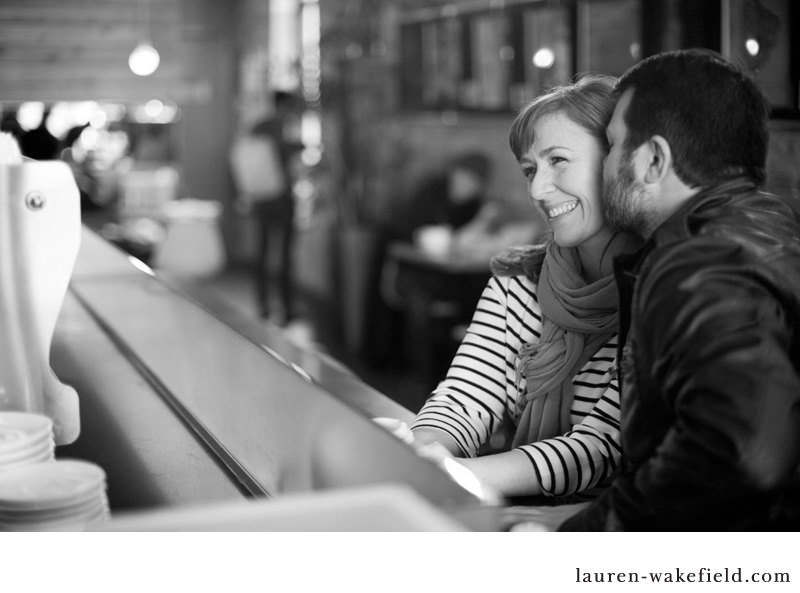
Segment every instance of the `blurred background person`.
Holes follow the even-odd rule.
[[[491,258],[503,252],[510,246],[531,244],[542,238],[547,231],[547,227],[543,218],[535,213],[525,212],[516,203],[498,198],[487,201],[472,220],[453,233],[450,249],[454,256],[467,260],[488,262]]]
[[[295,234],[295,215],[293,158],[304,148],[295,131],[303,108],[302,99],[292,93],[276,91],[273,98],[274,109],[272,114],[254,125],[247,134],[234,143],[231,153],[231,165],[237,191],[236,208],[240,213],[253,215],[257,224],[257,250],[253,272],[257,305],[260,318],[267,319],[273,315],[272,296],[272,282],[276,279],[283,315],[275,320],[283,326],[291,322],[297,315],[293,283],[293,242]],[[274,278],[271,273],[271,245],[277,246],[278,267]]]
[[[35,128],[24,133],[20,139],[20,150],[24,156],[37,160],[52,160],[58,158],[58,153],[60,145],[59,139],[54,136],[48,128],[48,122],[50,118],[51,111],[49,107],[45,107],[40,124]]]
[[[440,170],[430,173],[418,182],[409,200],[398,206],[391,231],[392,237],[401,240],[412,241],[416,231],[426,226],[443,226],[456,230],[473,221],[488,199],[488,189],[492,172],[490,159],[482,152],[470,152],[455,156]]]
[[[82,213],[102,207],[97,201],[98,181],[93,169],[91,154],[80,155],[84,158],[78,158],[76,154],[76,144],[80,139],[82,133],[88,127],[88,123],[74,126],[68,130],[61,142],[60,158],[70,166],[76,181],[80,194]]]
[[[491,159],[481,151],[468,151],[451,157],[441,169],[422,175],[405,200],[399,200],[394,209],[395,214],[383,230],[377,269],[374,273],[369,300],[369,322],[365,344],[365,355],[373,366],[401,368],[408,363],[403,354],[406,326],[406,301],[398,285],[398,262],[388,256],[389,245],[394,242],[413,244],[419,249],[423,258],[429,256],[440,259],[468,260],[485,266],[487,278],[489,273],[489,260],[510,245],[531,243],[542,230],[542,221],[501,196],[494,195],[490,190],[493,169]],[[464,293],[455,298],[452,294],[436,296],[431,313],[436,319],[442,360],[433,364],[443,368],[451,359],[460,336],[457,328],[468,323],[478,295]]]
[[[17,118],[17,113],[14,111],[3,112],[2,121],[0,121],[0,131],[10,133],[18,143],[25,131],[20,124]]]

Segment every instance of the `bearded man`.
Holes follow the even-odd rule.
[[[636,255],[617,258],[615,271],[620,295],[620,369],[624,469],[602,496],[559,525],[560,530],[797,531],[800,527],[800,218],[785,201],[763,192],[768,141],[766,104],[755,82],[717,54],[703,50],[683,50],[652,56],[625,72],[615,89],[618,103],[606,133],[611,148],[604,165],[606,216],[611,225],[639,236],[646,242]]]

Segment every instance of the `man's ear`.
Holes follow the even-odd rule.
[[[644,178],[645,183],[652,184],[661,182],[667,175],[672,167],[671,149],[669,144],[664,137],[657,135],[652,137],[645,143],[646,167]]]

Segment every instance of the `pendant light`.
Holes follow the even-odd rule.
[[[157,50],[153,46],[149,39],[140,33],[141,40],[131,53],[128,60],[128,64],[132,72],[139,76],[148,76],[154,73],[158,67],[160,62],[160,56]],[[141,30],[149,29],[149,0],[138,0],[139,14],[139,22]]]

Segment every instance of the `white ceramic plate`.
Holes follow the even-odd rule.
[[[105,472],[98,465],[78,460],[57,460],[36,463],[0,472],[0,508],[8,510],[21,509],[43,509],[66,506],[78,503],[96,495],[99,489],[105,489]]]

